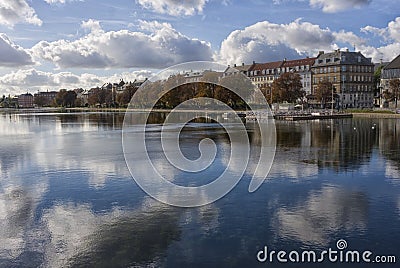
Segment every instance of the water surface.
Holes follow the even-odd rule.
[[[125,164],[121,142],[123,113],[93,113],[89,114],[0,114],[0,267],[130,267],[134,266],[197,267],[217,267],[286,266],[278,263],[258,263],[255,254],[265,246],[277,250],[324,249],[335,248],[337,239],[345,239],[351,249],[372,251],[376,254],[396,255],[400,262],[400,121],[395,119],[353,119],[299,122],[277,122],[277,152],[270,174],[264,184],[253,194],[247,191],[251,176],[248,172],[229,194],[213,204],[193,209],[176,208],[158,202],[147,196],[133,181]],[[148,135],[148,147],[155,165],[178,184],[207,183],[218,177],[225,167],[230,147],[228,136],[218,124],[208,122],[190,123],[182,134],[180,141],[186,157],[198,158],[198,142],[205,137],[212,138],[217,143],[217,158],[207,171],[196,177],[190,177],[167,165],[159,147],[160,127],[158,121],[165,115],[155,114],[151,120],[153,130]],[[246,124],[253,150],[259,146],[259,134],[251,122]],[[344,265],[324,263],[324,266],[340,267]],[[249,163],[254,165],[255,159],[251,158]],[[299,267],[293,264],[288,267]]]

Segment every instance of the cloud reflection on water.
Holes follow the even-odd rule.
[[[369,205],[367,196],[361,192],[357,192],[330,185],[325,185],[320,190],[310,192],[305,200],[293,206],[279,208],[276,214],[275,228],[278,230],[280,237],[298,240],[305,244],[312,245],[316,244],[322,246],[327,246],[336,232],[356,230],[362,231],[366,229],[368,215]]]

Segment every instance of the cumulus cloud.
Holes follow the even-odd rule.
[[[329,51],[340,48],[357,46],[355,48],[367,57],[372,58],[373,62],[378,62],[382,59],[385,61],[390,61],[400,53],[400,16],[393,21],[389,22],[387,28],[378,28],[371,26],[366,26],[360,30],[364,33],[370,33],[381,36],[384,43],[382,46],[378,47],[368,44],[368,39],[362,38],[356,33],[341,30],[337,32],[332,31],[328,28],[324,29],[317,25],[302,21],[298,19],[288,24],[276,24],[266,21],[256,23],[241,30],[236,30],[229,34],[227,38],[222,42],[220,52],[214,57],[224,63],[229,64],[245,62],[249,63],[253,61],[262,62],[281,60],[285,58],[292,59],[307,56],[315,56],[319,50]]]
[[[333,42],[336,38],[329,29],[323,29],[315,25],[298,19],[288,24],[275,24],[267,21],[259,22],[242,30],[235,30],[221,43],[220,60],[227,63],[231,63],[250,62],[256,59],[258,62],[280,60],[284,58],[293,58],[310,53],[312,54],[322,49],[334,49]]]
[[[368,33],[372,33],[381,37],[383,37],[386,42],[392,42],[390,41],[400,42],[400,17],[398,17],[393,21],[389,22],[387,27],[383,28],[379,28],[371,26],[367,26],[363,28],[361,28],[361,32]]]
[[[88,73],[77,75],[70,72],[58,72],[60,73],[44,72],[32,68],[25,70],[18,70],[4,75],[0,77],[0,88],[4,91],[11,94],[16,94],[28,91],[33,92],[40,90],[58,90],[62,88],[72,89],[77,87],[88,88],[99,86],[107,82],[113,82],[118,81],[122,78],[125,81],[133,81],[136,79],[142,79],[151,76],[152,72],[146,70],[130,72],[126,72],[109,76],[100,76]]]
[[[161,14],[168,14],[174,16],[189,16],[193,15],[197,13],[202,13],[204,7],[208,0],[189,0],[185,1],[167,0],[137,0],[136,2],[145,8]]]
[[[370,0],[310,0],[310,4],[312,7],[321,8],[323,12],[329,13],[333,13],[342,11],[350,9],[357,8],[357,9],[367,5],[372,1]]]
[[[0,66],[7,67],[17,67],[34,64],[33,60],[29,52],[23,48],[17,45],[9,39],[6,34],[0,33]]]
[[[82,27],[90,31],[88,34],[75,41],[61,40],[53,42],[41,41],[31,49],[36,57],[55,63],[59,68],[128,68],[132,67],[161,68],[182,62],[198,60],[212,60],[212,55],[211,45],[207,42],[196,39],[190,38],[176,31],[169,23],[149,22],[141,22],[141,27],[149,31],[147,33],[139,32],[135,32],[124,30],[105,32],[100,26],[99,22],[91,20],[82,23]]]
[[[18,23],[26,23],[41,26],[42,22],[38,17],[34,9],[28,5],[27,1],[23,0],[2,0],[0,3],[0,24],[5,25],[11,27]]]
[[[397,17],[394,21],[390,21],[386,28],[379,28],[369,25],[361,28],[361,32],[368,34],[371,33],[380,37],[384,43],[381,47],[376,47],[365,45],[361,45],[359,49],[363,53],[368,56],[373,58],[374,61],[377,62],[381,59],[385,61],[389,61],[393,60],[396,56],[400,54],[400,17]]]

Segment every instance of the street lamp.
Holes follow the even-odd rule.
[[[335,86],[332,86],[332,90],[331,103],[331,115],[333,115],[333,108],[334,98],[334,94]]]

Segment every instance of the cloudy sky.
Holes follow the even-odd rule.
[[[242,1],[234,0],[95,0],[0,0],[0,94],[16,94],[29,91],[68,89],[79,87],[88,88],[123,79],[127,81],[146,77],[166,67],[183,62],[197,60],[217,61],[226,64],[260,62],[313,56],[320,50],[328,51],[339,48],[356,49],[377,62],[391,60],[400,53],[400,6],[396,0],[253,0]]]

